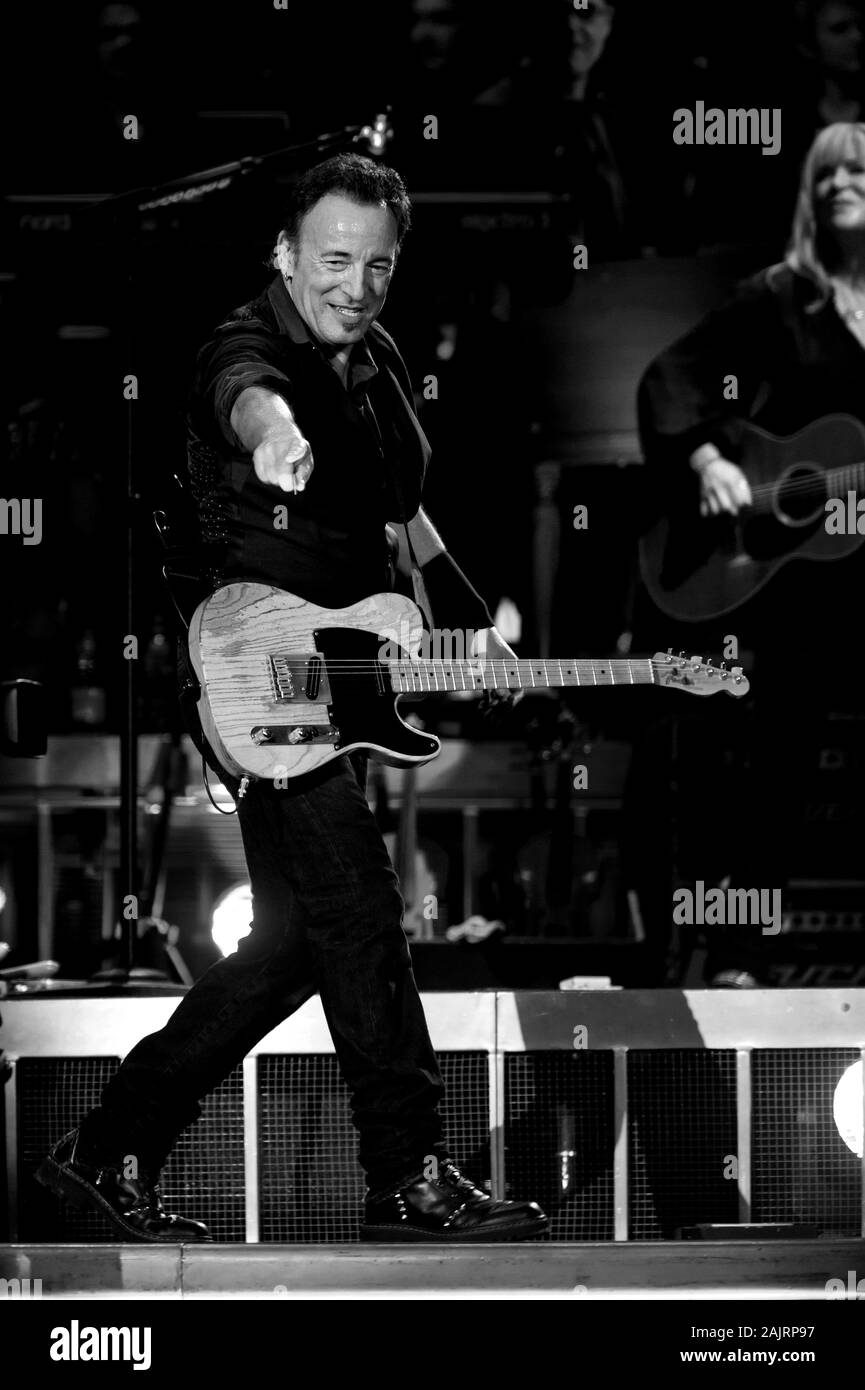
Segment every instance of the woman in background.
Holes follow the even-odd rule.
[[[747,477],[739,462],[744,420],[787,436],[828,414],[845,413],[865,423],[865,124],[842,122],[819,131],[804,161],[787,256],[744,282],[734,297],[655,359],[640,382],[639,413],[645,456],[659,493],[689,489],[694,493],[693,525],[710,515],[737,515],[753,501]],[[857,613],[863,575],[862,551],[828,564],[796,562],[786,565],[756,598],[712,626],[688,625],[678,640],[665,622],[666,641],[693,651],[721,651],[728,634],[754,652],[751,775],[747,781],[734,747],[718,747],[718,726],[707,719],[679,725],[679,795],[688,817],[679,824],[679,876],[745,887],[786,888],[791,877],[856,880],[865,812],[862,793],[837,781],[826,802],[824,756],[827,739],[841,746],[844,767],[861,766],[865,755],[865,702],[862,697],[862,625]],[[650,835],[657,820],[658,754],[644,745],[635,752],[626,839],[632,880],[639,882],[662,935],[669,932],[669,894]],[[719,937],[707,963],[709,976],[727,984],[746,965],[745,984],[765,979],[776,940],[752,927]],[[693,737],[698,745],[694,757],[687,755]]]

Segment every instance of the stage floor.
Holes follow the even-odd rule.
[[[696,1241],[571,1244],[538,1242],[509,1245],[266,1245],[236,1244],[147,1246],[132,1244],[0,1245],[0,1279],[41,1281],[41,1299],[112,1298],[194,1299],[232,1298],[272,1299],[348,1297],[357,1298],[521,1297],[545,1299],[729,1299],[826,1300],[828,1280],[840,1280],[850,1297],[856,1297],[857,1271],[865,1271],[865,1240]]]

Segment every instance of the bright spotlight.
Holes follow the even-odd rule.
[[[252,891],[249,883],[237,883],[220,895],[213,908],[211,931],[212,938],[225,958],[236,951],[240,940],[249,935],[251,930],[250,921],[252,914]]]
[[[848,1067],[841,1077],[835,1089],[833,1103],[833,1117],[840,1135],[850,1150],[860,1158],[863,1156],[863,1064],[861,1060]]]

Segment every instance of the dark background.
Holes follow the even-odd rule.
[[[538,449],[562,457],[561,436],[632,427],[635,378],[650,356],[736,275],[782,253],[799,161],[809,138],[806,74],[790,4],[617,4],[611,38],[590,83],[602,106],[628,208],[624,227],[586,233],[592,270],[609,259],[636,262],[574,313],[569,239],[544,209],[518,214],[421,200],[444,191],[564,192],[579,208],[598,191],[555,153],[567,128],[567,4],[520,7],[426,3],[274,8],[263,1],[251,6],[48,5],[4,15],[8,79],[4,86],[5,175],[0,282],[4,359],[0,405],[6,433],[6,494],[43,497],[43,546],[3,545],[5,583],[17,596],[5,611],[0,674],[51,678],[55,727],[65,720],[59,670],[71,670],[82,629],[94,628],[115,727],[117,658],[126,456],[125,374],[139,377],[134,423],[135,480],[143,495],[138,629],[146,639],[159,598],[157,569],[147,557],[149,502],[164,500],[166,480],[183,463],[183,404],[193,352],[223,312],[260,291],[293,165],[286,159],[198,203],[147,214],[103,198],[370,120],[390,103],[395,134],[387,153],[417,197],[415,223],[382,320],[397,336],[417,385],[433,370],[441,376],[438,402],[423,402],[424,423],[437,449],[426,505],[464,566],[494,604],[507,583],[529,616],[526,509]],[[783,106],[783,154],[770,159],[753,149],[675,147],[671,111],[700,97],[708,104]],[[596,574],[583,646],[592,647],[604,606],[621,604],[621,576]],[[563,388],[551,413],[532,348],[554,336]],[[459,349],[444,368],[436,357],[445,322],[459,325]],[[672,317],[664,294],[683,280],[690,280]],[[139,139],[123,140],[122,121],[130,113],[139,119]],[[483,410],[466,412],[464,387],[472,380]],[[640,498],[631,481],[620,493],[624,512]],[[422,138],[427,114],[439,120],[439,139]],[[647,278],[663,287],[654,307],[645,303]],[[620,624],[623,614],[612,610],[602,628]],[[576,462],[597,462],[584,446]]]

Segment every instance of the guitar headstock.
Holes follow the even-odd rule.
[[[665,654],[657,653],[651,658],[655,682],[660,685],[677,688],[696,695],[705,696],[723,692],[738,698],[746,694],[749,689],[749,683],[740,666],[728,667],[725,661],[715,665],[695,656],[688,658],[683,653],[675,654],[669,649]]]

